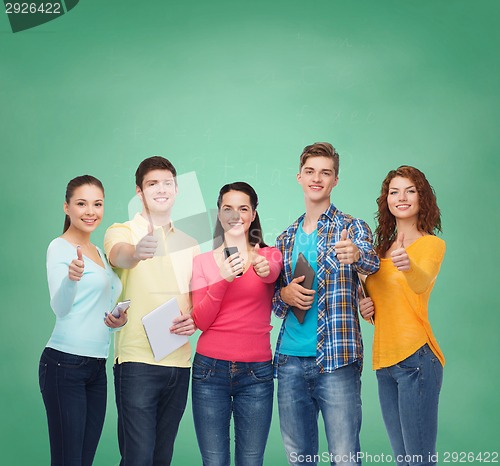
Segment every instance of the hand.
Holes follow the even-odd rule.
[[[401,246],[395,250],[391,254],[391,258],[394,265],[399,271],[406,271],[410,270],[410,260],[408,255],[404,247],[404,234],[399,232],[397,239],[397,244]]]
[[[191,336],[197,329],[195,324],[190,314],[182,314],[173,320],[174,324],[170,328],[170,332],[178,335],[182,335]]]
[[[280,292],[281,299],[288,305],[295,307],[301,310],[307,310],[311,308],[313,303],[314,299],[315,290],[310,290],[300,285],[305,278],[305,276],[301,276],[293,279],[287,286],[282,288]]]
[[[239,252],[235,252],[235,253],[231,255],[226,259],[222,263],[220,267],[220,272],[222,277],[229,282],[232,282],[238,275],[244,271],[244,262],[240,257]]]
[[[72,261],[69,266],[68,276],[70,280],[75,281],[80,281],[83,275],[84,271],[84,264],[82,252],[80,246],[77,246],[77,258]]]
[[[270,273],[270,268],[268,260],[263,256],[262,257],[259,253],[260,248],[259,244],[256,244],[251,252],[251,263],[255,272],[259,277],[263,278],[267,277]]]
[[[148,233],[136,244],[135,249],[134,258],[139,261],[153,258],[155,253],[158,246],[158,242],[157,238],[153,236],[153,228],[151,223],[148,228]]]
[[[114,316],[111,312],[107,313],[106,311],[104,322],[108,327],[113,328],[118,328],[123,326],[127,323],[128,319],[127,310],[123,310],[118,318]]]
[[[368,297],[359,300],[359,310],[361,315],[363,319],[369,322],[373,323],[373,317],[375,312],[375,308],[372,299]]]
[[[348,265],[358,261],[360,257],[360,253],[358,248],[347,236],[347,230],[344,228],[341,233],[341,236],[339,241],[335,243],[335,250],[337,258],[341,264]]]

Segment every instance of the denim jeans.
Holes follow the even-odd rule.
[[[314,357],[298,357],[278,354],[278,402],[281,432],[288,459],[289,465],[315,465],[319,462],[329,461],[333,465],[354,465],[361,464],[359,457],[360,446],[359,437],[362,416],[361,405],[361,375],[362,363],[358,361],[338,369],[331,373],[321,373]],[[318,415],[320,410],[323,417],[329,453],[318,454]]]
[[[169,367],[132,362],[125,362],[114,366],[115,393],[118,415],[118,437],[121,456],[120,466],[167,466],[171,464],[174,443],[177,433],[179,424],[185,409],[189,384],[190,368]]]
[[[232,414],[234,419],[235,445],[235,466],[259,466],[263,464],[264,453],[271,423],[274,386],[272,361],[250,363],[225,361],[207,357],[197,353],[194,357],[192,379],[192,403],[195,428],[204,466],[230,466],[230,420]]]
[[[398,466],[417,465],[435,465],[435,451],[437,432],[439,395],[442,383],[443,369],[440,363],[427,344],[406,359],[395,365],[375,371],[378,381],[380,403],[384,420],[396,462]]]
[[[105,365],[107,360],[98,358],[80,356],[66,353],[47,347],[42,354],[39,365],[39,385],[47,413],[51,458],[51,466],[91,466],[93,461],[102,430],[105,416],[107,383]]]

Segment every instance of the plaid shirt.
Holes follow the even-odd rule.
[[[343,213],[332,204],[319,218],[317,226],[317,277],[318,313],[316,359],[321,372],[329,372],[363,358],[363,347],[357,310],[358,304],[358,279],[357,272],[366,275],[376,272],[379,267],[379,259],[373,248],[371,230],[365,222]],[[284,266],[276,285],[275,294],[273,298],[273,311],[278,318],[284,319],[278,339],[275,355],[275,376],[277,376],[277,360],[288,313],[290,308],[280,297],[280,289],[286,286],[293,280],[292,257],[296,231],[305,214],[300,217],[286,230],[277,237],[276,246],[282,253]],[[348,236],[358,248],[360,252],[360,259],[351,265],[341,265],[335,255],[334,245],[339,239],[344,225],[348,232]]]

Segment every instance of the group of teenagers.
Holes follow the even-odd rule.
[[[75,177],[67,186],[64,210],[66,216],[63,234],[50,243],[47,253],[47,272],[51,306],[56,316],[55,328],[40,358],[39,383],[47,414],[52,466],[85,466],[92,465],[105,418],[107,387],[105,366],[111,337],[114,333],[114,381],[121,466],[162,466],[171,464],[175,440],[187,400],[191,378],[194,427],[204,466],[230,466],[231,418],[234,424],[234,463],[238,466],[262,466],[272,417],[275,377],[282,439],[289,465],[316,465],[319,461],[318,418],[321,411],[331,465],[360,465],[362,341],[358,314],[374,326],[373,367],[377,375],[381,410],[397,465],[431,465],[436,444],[439,394],[441,388],[444,359],[428,320],[428,301],[445,252],[445,243],[435,235],[442,227],[434,190],[422,172],[408,165],[390,171],[381,185],[374,242],[368,224],[337,209],[330,196],[338,181],[339,155],[330,143],[320,142],[305,147],[300,156],[297,180],[303,191],[306,212],[278,236],[273,247],[264,242],[255,190],[245,182],[229,183],[220,189],[212,250],[202,254],[196,241],[173,225],[171,214],[178,191],[175,168],[170,161],[157,155],[143,160],[136,171],[136,190],[143,208],[131,221],[111,225],[104,236],[104,252],[90,241],[104,215],[104,188],[99,180],[89,175]],[[176,298],[182,313],[173,320],[170,333],[189,336],[200,331],[193,363],[188,342],[161,360],[155,361],[141,318],[171,298]],[[303,255],[314,271],[313,285],[303,287],[305,276],[294,274],[298,258]],[[273,359],[270,337],[272,313],[283,320]],[[116,316],[110,313],[118,299],[131,299],[130,308]],[[361,297],[360,280],[364,281],[369,297]]]

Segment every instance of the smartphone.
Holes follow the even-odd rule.
[[[122,312],[126,311],[130,306],[131,300],[124,300],[126,301],[118,302],[114,308],[111,313],[114,317],[119,318]]]
[[[225,247],[224,250],[224,255],[225,259],[226,259],[233,254],[238,252],[238,248],[234,246],[229,246],[231,247]],[[236,276],[238,277],[242,276],[243,272],[241,272]]]

